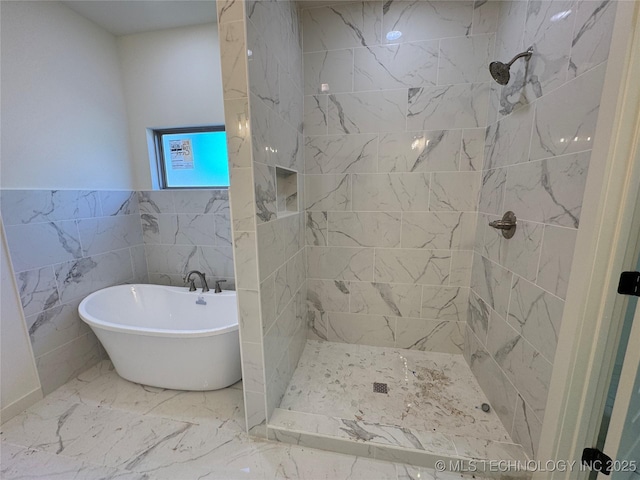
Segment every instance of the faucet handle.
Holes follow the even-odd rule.
[[[221,287],[220,286],[221,283],[225,283],[227,281],[223,279],[219,280],[216,280],[215,283],[215,288],[214,293],[221,293],[222,291]]]

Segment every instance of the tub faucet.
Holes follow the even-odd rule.
[[[187,282],[190,284],[189,291],[196,291],[195,282],[191,277],[194,273],[200,278],[202,289],[202,293],[207,292],[210,290],[208,286],[206,281],[205,274],[195,270],[189,272],[185,278],[185,282]]]
[[[220,285],[221,283],[225,283],[227,281],[225,280],[216,280],[215,282],[215,286],[214,293],[221,293],[222,291],[222,289]]]

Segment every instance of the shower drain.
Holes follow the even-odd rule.
[[[388,387],[386,383],[382,383],[374,382],[373,385],[373,392],[376,393],[382,393],[387,394],[388,392]]]

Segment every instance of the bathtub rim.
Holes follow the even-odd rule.
[[[237,319],[235,323],[221,327],[210,329],[161,329],[155,328],[130,326],[106,321],[97,318],[86,311],[86,305],[93,297],[112,289],[127,289],[133,287],[138,287],[155,288],[167,290],[177,294],[194,294],[183,289],[186,287],[179,287],[154,284],[124,284],[107,287],[96,291],[85,297],[80,303],[78,307],[78,313],[82,321],[91,327],[116,332],[145,336],[165,337],[174,338],[192,338],[222,335],[231,332],[239,330],[239,324]],[[232,290],[224,290],[220,293],[208,292],[205,293],[197,292],[198,296],[212,297],[216,296],[233,297],[237,297],[237,292]]]

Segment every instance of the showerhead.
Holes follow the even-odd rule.
[[[501,62],[495,61],[490,63],[489,67],[490,73],[493,78],[497,83],[501,85],[505,85],[509,82],[510,78],[510,66],[519,58],[524,57],[529,60],[533,52],[533,47],[530,47],[527,51],[520,53],[514,57],[511,61],[505,64]]]

